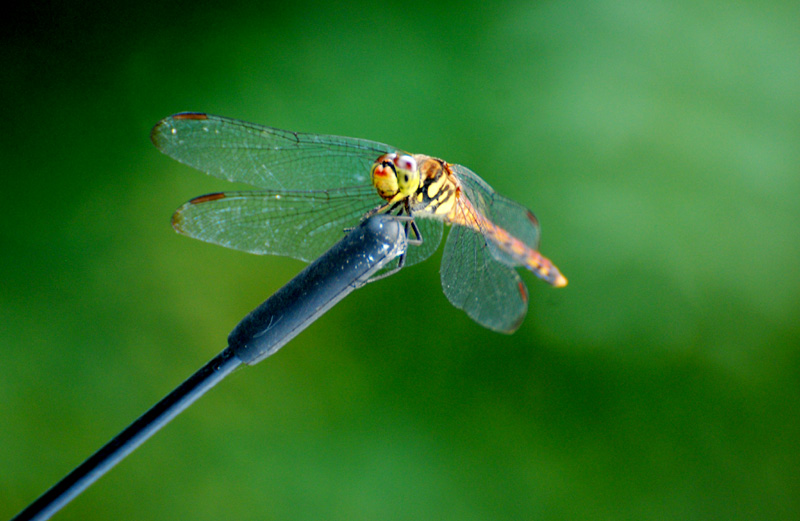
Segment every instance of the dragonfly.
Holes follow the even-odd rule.
[[[452,225],[443,251],[440,273],[443,290],[449,301],[482,326],[503,333],[512,333],[519,328],[528,310],[528,292],[516,269],[523,266],[554,287],[565,287],[567,280],[550,260],[539,253],[540,225],[533,212],[496,192],[469,168],[427,155],[413,154],[385,144],[363,139],[320,134],[294,132],[203,113],[187,112],[165,117],[152,129],[151,138],[157,149],[180,162],[218,178],[249,185],[258,189],[215,193],[193,198],[178,209],[171,218],[175,231],[203,241],[250,253],[289,256],[306,262],[315,259],[343,237],[345,232],[373,213],[385,213],[405,219],[411,246],[387,268],[390,272],[425,260],[439,248],[445,223]]]

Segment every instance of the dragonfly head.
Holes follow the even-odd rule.
[[[417,161],[414,157],[408,154],[389,153],[379,157],[373,165],[371,175],[373,185],[383,199],[392,202],[403,199],[415,193],[419,187],[420,177]]]

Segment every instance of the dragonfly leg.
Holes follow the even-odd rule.
[[[414,219],[413,216],[407,215],[398,215],[394,217],[400,221],[404,221],[404,228],[407,240],[407,245],[414,246],[419,246],[423,244],[423,239]],[[397,270],[401,269],[404,266],[406,254],[405,252],[399,256],[398,265]],[[410,236],[409,230],[414,233],[415,238],[411,239]]]
[[[367,280],[366,283],[371,283],[385,278],[395,274],[403,268],[398,265],[398,266],[388,271],[374,276]]]
[[[414,246],[419,246],[423,243],[423,239],[419,229],[412,215],[405,215],[399,214],[394,216],[397,220],[404,221],[404,227],[407,239],[407,245]],[[390,276],[398,272],[405,266],[406,252],[403,252],[398,258],[397,266],[384,273],[372,277],[367,282],[373,282]],[[410,239],[410,231],[415,237],[414,239]]]
[[[406,255],[405,251],[398,256],[398,261],[397,266],[383,273],[374,276],[367,280],[368,283],[374,282],[383,279],[392,275],[400,271],[404,267],[405,263]],[[405,222],[405,231],[407,237],[408,233],[409,222]],[[413,243],[407,240],[407,245]]]
[[[420,246],[423,242],[423,238],[413,216],[405,214],[398,214],[391,217],[399,221],[404,222],[404,227],[407,239],[407,245]],[[409,231],[413,232],[414,238],[411,238]]]
[[[421,246],[423,243],[423,238],[421,233],[414,219],[411,217],[410,225],[413,232],[416,238],[414,239],[408,240],[408,244],[411,244],[417,246]],[[408,238],[408,230],[406,227],[406,233]]]
[[[361,218],[361,222],[362,222],[375,215],[379,213],[388,213],[394,209],[386,205],[377,206],[369,211]],[[351,232],[355,229],[355,226],[351,227],[347,227],[343,229],[345,235]]]

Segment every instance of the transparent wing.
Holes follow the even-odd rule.
[[[227,118],[198,113],[182,113],[165,118],[152,129],[151,138],[156,147],[170,157],[213,176],[234,182],[243,182],[259,188],[287,190],[317,190],[370,184],[370,167],[380,154],[397,151],[390,146],[372,141],[353,138],[292,132]]]
[[[299,192],[277,191],[248,191],[211,194],[193,199],[178,209],[173,216],[173,226],[181,234],[215,244],[256,254],[268,254],[288,256],[306,261],[315,259],[344,237],[347,230],[357,225],[366,213],[380,204],[380,199],[372,186],[354,188]]]
[[[420,218],[416,218],[415,222],[420,232],[422,239],[422,244],[417,246],[409,246],[407,252],[405,261],[406,265],[412,265],[423,261],[432,255],[439,247],[443,233],[443,223],[439,220]],[[414,238],[412,234],[409,238]]]
[[[482,179],[476,174],[462,165],[450,165],[461,182],[465,197],[471,202],[474,207],[492,222],[502,228],[534,250],[538,250],[540,238],[540,227],[537,219],[531,211],[517,203],[497,193]],[[513,266],[520,265],[513,258],[495,246],[490,242],[490,248],[496,259]],[[485,234],[490,237],[490,232]]]
[[[453,226],[446,241],[441,268],[441,279],[444,293],[454,306],[465,311],[472,319],[483,326],[496,331],[509,334],[519,328],[527,312],[528,295],[526,287],[515,270],[503,263],[498,262],[481,234],[463,226]]]
[[[172,219],[173,227],[181,234],[211,243],[255,254],[267,254],[287,256],[306,261],[314,260],[342,238],[349,229],[356,226],[366,214],[380,205],[382,201],[371,186],[327,190],[295,192],[289,191],[247,191],[218,193],[201,196],[186,203],[175,212]],[[406,267],[422,261],[435,251],[441,241],[442,222],[425,219],[417,221],[423,240],[421,246],[409,246],[405,262]],[[397,266],[395,259],[388,267]]]

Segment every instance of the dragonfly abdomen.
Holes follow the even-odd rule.
[[[567,285],[567,280],[559,271],[550,260],[509,233],[505,230],[483,218],[481,226],[485,237],[492,241],[506,253],[512,256],[519,264],[524,266],[540,278],[556,287],[562,287]]]
[[[517,264],[525,267],[542,279],[557,287],[565,286],[568,282],[551,261],[504,229],[482,215],[463,194],[458,180],[447,162],[424,155],[417,155],[413,156],[419,166],[420,184],[413,196],[412,213],[421,213],[438,218],[450,223],[468,227],[481,234],[486,240],[490,240]]]
[[[446,220],[449,222],[470,228],[483,235],[484,239],[489,240],[513,260],[515,264],[523,266],[545,281],[556,287],[562,287],[567,285],[567,280],[559,271],[550,260],[528,245],[488,219],[480,213],[468,201],[461,199]]]

